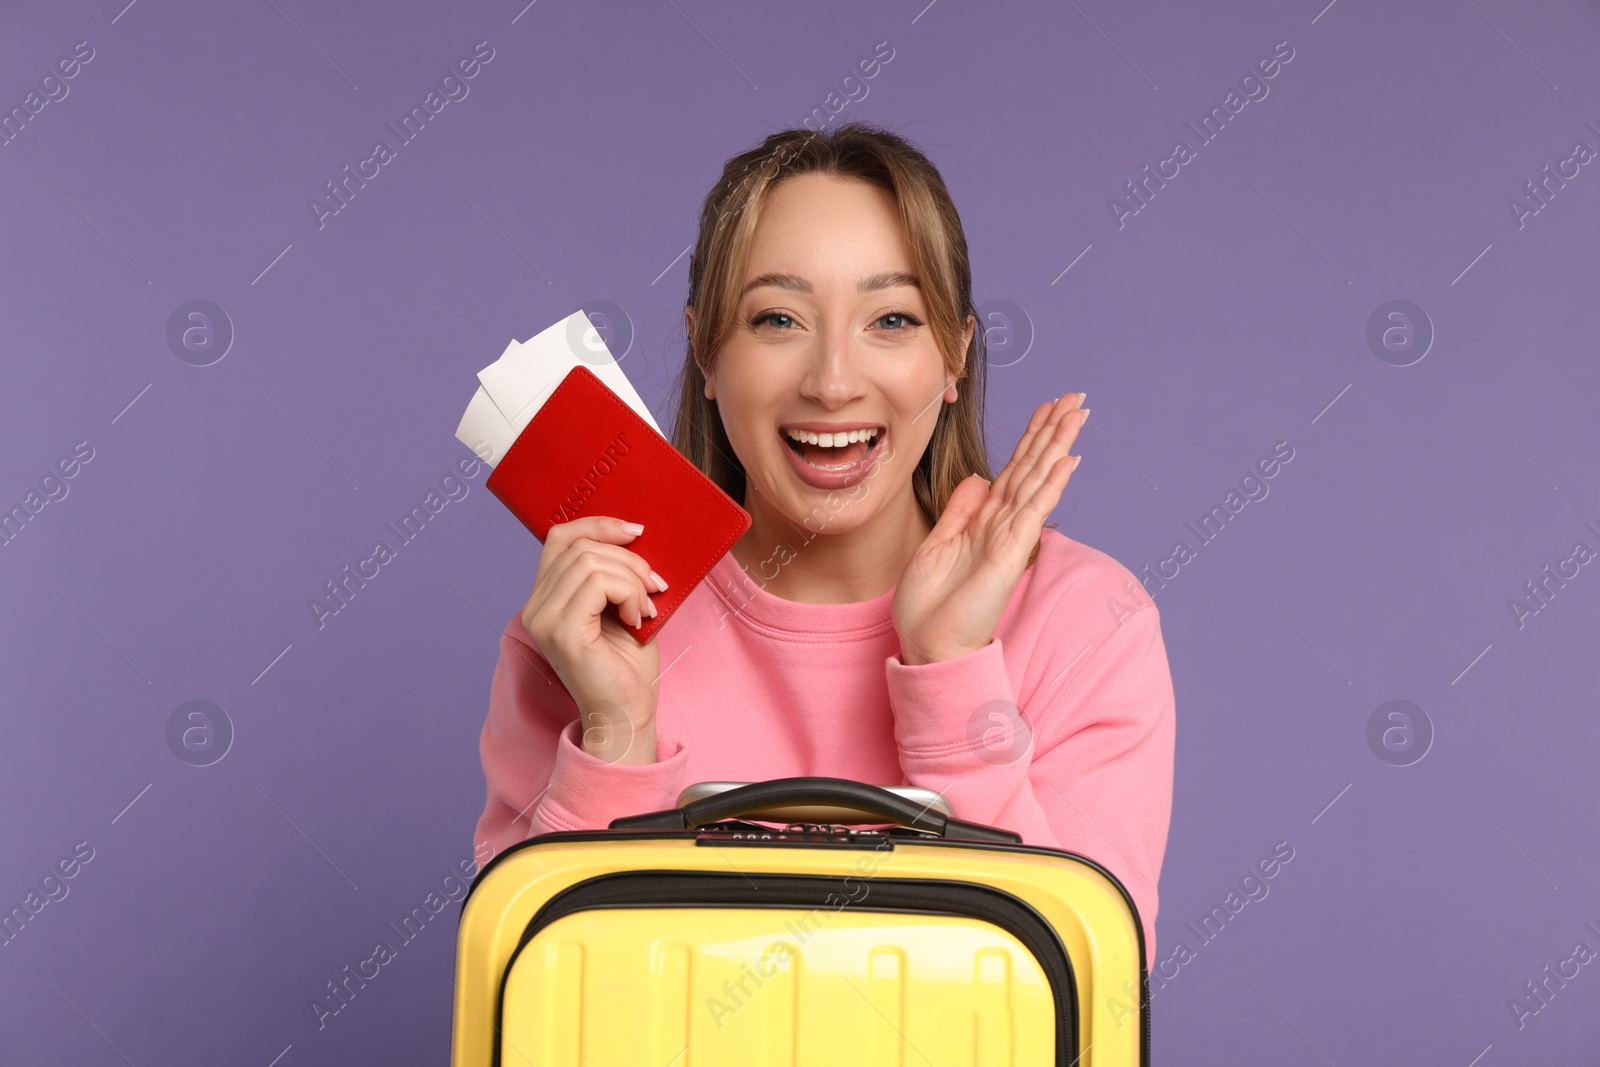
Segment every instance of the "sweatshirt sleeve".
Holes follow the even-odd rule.
[[[1147,966],[1154,966],[1159,875],[1170,821],[1175,731],[1173,690],[1157,609],[1148,600],[1089,650],[1043,641],[1039,652],[1048,658],[1025,705],[1018,707],[998,636],[986,647],[943,662],[906,666],[896,654],[885,661],[901,765],[909,783],[942,792],[958,818],[1014,830],[1028,844],[1060,848],[1086,855],[1113,872],[1135,900],[1144,929]],[[1072,632],[1060,624],[1062,603],[1044,633]]]
[[[563,683],[514,616],[502,632],[487,714],[479,744],[486,785],[486,804],[475,831],[474,844],[480,856],[486,844],[492,856],[529,837],[556,830],[603,829],[616,817],[672,807],[685,784],[688,753],[683,743],[658,741],[656,763],[639,765],[609,764],[582,749],[578,708]]]

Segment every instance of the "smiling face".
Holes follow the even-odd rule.
[[[825,534],[847,534],[874,523],[890,523],[886,542],[903,541],[914,524],[918,541],[927,531],[910,482],[944,403],[956,401],[958,391],[928,323],[927,304],[917,282],[911,247],[902,234],[897,206],[889,191],[863,181],[812,173],[789,178],[772,189],[755,228],[734,325],[707,376],[706,395],[716,400],[726,434],[746,472],[745,507],[769,544],[791,535],[782,518]],[[962,352],[974,326],[969,318]]]

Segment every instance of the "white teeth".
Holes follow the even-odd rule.
[[[787,435],[794,440],[824,447],[842,447],[847,444],[874,438],[879,431],[875,428],[863,430],[855,430],[844,432],[819,434],[809,431],[790,429],[786,430]]]

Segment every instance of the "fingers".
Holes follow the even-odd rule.
[[[551,612],[550,619],[572,619],[572,614],[598,616],[610,602],[619,605],[618,616],[636,628],[644,618],[658,614],[648,595],[666,590],[666,585],[643,558],[622,545],[640,535],[641,527],[610,516],[589,516],[552,526],[546,539],[532,600],[539,603],[538,613]]]
[[[665,592],[667,585],[642,557],[622,545],[638,536],[636,524],[631,525],[612,517],[592,516],[552,527],[546,541],[545,554],[550,556],[551,577],[555,577],[568,565],[571,555],[582,547],[596,551],[627,566],[636,573],[641,583],[651,592]]]
[[[653,593],[666,591],[665,580],[657,581],[658,576],[641,556],[622,546],[580,538],[573,542],[552,561],[552,578],[558,578],[562,572],[587,553],[624,567],[633,573],[647,591]]]
[[[1067,483],[1081,458],[1070,455],[1069,451],[1089,413],[1089,409],[1082,409],[1069,420],[1071,425],[1057,430],[1060,437],[1059,447],[1046,455],[1054,456],[1046,465],[1042,462],[1017,487],[1013,494],[1012,505],[1017,510],[1035,513],[1041,527],[1045,517],[1055,508]]]
[[[1076,414],[1087,394],[1072,393],[1042,405],[1035,412],[1023,437],[1019,442],[1010,461],[995,481],[993,491],[994,498],[1002,501],[1015,494],[1014,483],[1024,480],[1043,463],[1047,469],[1053,461],[1053,454],[1060,454],[1070,447],[1072,438],[1057,446],[1056,441],[1066,423],[1071,428],[1074,436],[1081,420],[1074,425],[1071,420],[1079,418]]]
[[[1014,514],[1028,516],[1029,521],[1024,525],[1030,547],[1045,519],[1058,503],[1072,472],[1076,466],[1076,458],[1063,454],[1052,464],[1046,477],[1024,498],[1014,502]]]
[[[546,600],[549,609],[557,613],[557,617],[573,619],[599,616],[609,604],[617,604],[621,618],[627,625],[638,628],[645,617],[654,617],[657,611],[649,598],[649,591],[633,569],[598,550],[597,547],[579,547],[570,563],[556,579]]]
[[[1002,490],[1034,470],[1060,430],[1064,419],[1072,418],[1072,413],[1078,410],[1078,402],[1083,399],[1083,394],[1065,394],[1050,403],[1040,406],[1043,416],[1036,429],[1032,429],[1032,421],[1029,422],[1030,430],[1018,444],[1013,454],[1013,461],[1006,465],[1011,471],[1011,477],[1003,480]]]
[[[1005,490],[1021,465],[1030,453],[1037,434],[1050,420],[1059,402],[1053,401],[1039,406],[1032,415],[1023,435],[1014,449],[1012,456],[995,480],[992,487],[994,495],[998,498]]]
[[[1052,482],[1057,463],[1066,458],[1090,412],[1088,408],[1074,407],[1060,413],[1048,430],[1039,435],[1039,446],[1032,458],[1032,463],[1015,483],[1010,494],[1013,503],[1021,503]]]
[[[989,484],[977,475],[970,475],[956,486],[926,540],[936,542],[955,537],[967,528],[972,518],[983,506],[989,496]]]
[[[619,518],[607,516],[584,516],[565,523],[556,524],[550,528],[545,543],[545,550],[563,550],[582,537],[614,544],[624,544],[636,538],[642,530],[641,524],[630,524]]]
[[[619,565],[588,554],[551,579],[541,593],[532,598],[525,610],[524,624],[542,648],[548,643],[567,650],[573,638],[589,633],[587,621],[595,618],[603,629],[603,613],[608,605],[614,603],[619,607],[618,615],[626,625],[638,627],[645,616],[653,615],[654,609],[635,574]]]

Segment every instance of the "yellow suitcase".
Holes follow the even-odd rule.
[[[1149,1055],[1148,980],[1141,924],[1130,896],[1112,874],[1088,858],[1062,850],[1022,845],[1014,832],[959,821],[875,785],[808,776],[749,784],[671,809],[615,820],[607,830],[546,833],[507,849],[478,873],[463,903],[458,932],[452,1048],[452,1067],[833,1067],[893,1065],[944,1067],[1146,1067]],[[808,806],[845,815],[838,823],[773,822],[773,814]]]

